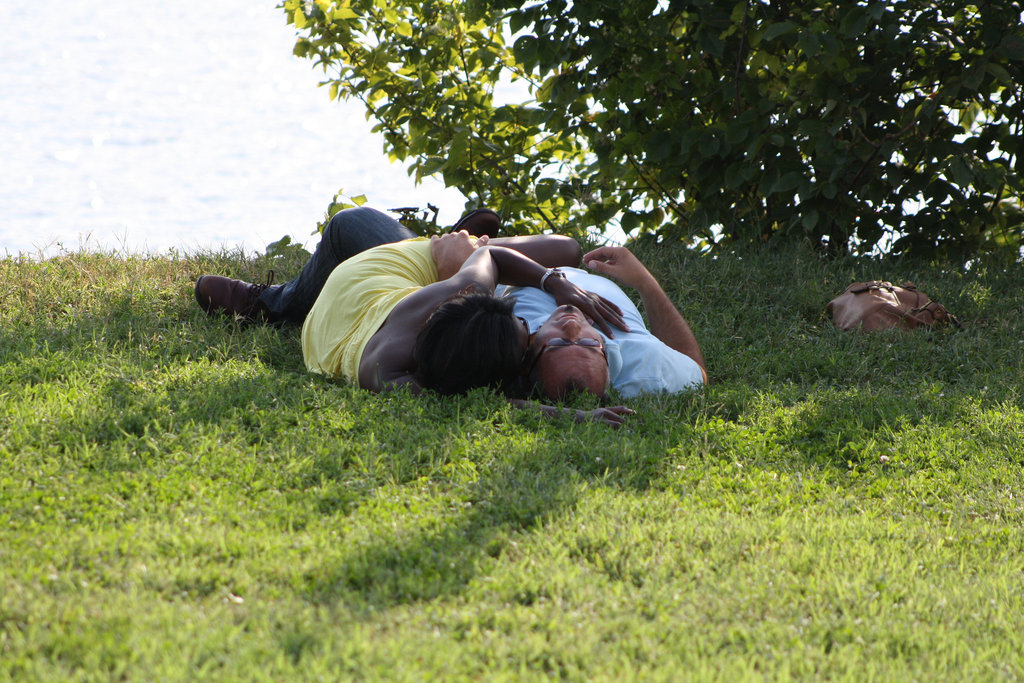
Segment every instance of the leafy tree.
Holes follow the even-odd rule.
[[[332,97],[355,97],[364,101],[391,158],[406,162],[417,178],[437,173],[477,204],[494,206],[525,230],[547,227],[580,232],[618,222],[629,235],[646,231],[708,247],[724,242],[809,238],[834,250],[972,254],[982,250],[1018,251],[1024,241],[1021,158],[1024,135],[1024,33],[1020,1],[1003,0],[965,4],[951,0],[858,1],[796,0],[555,0],[525,6],[518,0],[285,0],[283,8],[300,33],[294,52],[324,67]]]

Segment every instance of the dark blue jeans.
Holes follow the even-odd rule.
[[[395,219],[377,210],[367,207],[358,207],[341,211],[333,217],[324,231],[320,241],[310,259],[295,279],[283,284],[269,287],[260,294],[259,301],[266,306],[274,322],[301,325],[329,276],[336,266],[350,257],[373,247],[415,237],[414,233]]]

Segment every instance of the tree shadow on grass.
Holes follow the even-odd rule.
[[[539,533],[547,523],[571,512],[586,486],[601,486],[641,492],[671,481],[677,465],[693,467],[696,459],[739,461],[746,470],[832,470],[841,475],[850,467],[877,464],[880,452],[892,453],[903,440],[929,439],[936,426],[948,427],[945,438],[956,438],[953,426],[970,429],[969,417],[979,404],[968,396],[953,401],[934,385],[923,382],[897,393],[858,386],[840,388],[784,386],[774,392],[720,388],[683,396],[645,399],[631,425],[632,432],[611,432],[596,426],[578,427],[574,438],[564,438],[555,425],[542,425],[533,433],[535,444],[514,448],[488,465],[469,488],[448,487],[457,510],[416,519],[416,510],[395,506],[396,526],[383,526],[379,534],[343,538],[341,552],[304,573],[304,589],[313,602],[378,609],[459,594],[505,552],[516,536]],[[924,448],[921,462],[904,462],[905,467],[957,468],[956,452]]]
[[[462,593],[478,574],[490,571],[488,564],[499,559],[522,534],[534,533],[574,508],[581,490],[588,486],[607,485],[643,491],[656,467],[645,455],[631,455],[618,435],[599,425],[578,426],[565,423],[540,424],[538,429],[526,431],[517,425],[492,425],[493,430],[509,432],[507,441],[497,443],[501,453],[483,453],[484,446],[453,458],[486,461],[474,466],[478,476],[469,484],[435,482],[425,503],[411,490],[425,484],[411,479],[405,491],[396,491],[395,514],[399,517],[391,527],[381,521],[379,506],[364,513],[383,530],[378,536],[361,528],[343,538],[341,552],[304,573],[304,583],[310,600],[323,604],[343,603],[352,608],[377,610]],[[416,506],[436,506],[443,499],[448,509],[419,510]]]
[[[306,588],[311,599],[326,604],[342,601],[352,607],[379,609],[456,594],[464,590],[489,558],[499,558],[515,535],[531,530],[573,505],[576,499],[572,473],[566,468],[556,471],[547,470],[542,480],[512,464],[504,467],[474,487],[465,500],[455,503],[463,509],[445,516],[438,529],[436,522],[378,537],[359,543],[349,551],[305,574]]]

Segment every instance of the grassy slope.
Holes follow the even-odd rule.
[[[378,397],[303,372],[296,331],[244,328],[200,315],[190,292],[196,274],[219,271],[258,280],[268,265],[227,255],[154,258],[72,254],[42,262],[0,260],[0,659],[0,678],[231,679],[489,677],[708,679],[811,677],[1024,678],[1024,416],[1021,408],[1024,271],[980,266],[967,273],[914,264],[822,263],[800,252],[711,260],[662,249],[643,254],[694,325],[715,383],[700,394],[642,399],[628,431],[550,421],[509,410],[491,393],[456,399]],[[862,336],[837,333],[824,317],[824,304],[850,281],[878,277],[913,280],[960,315],[966,331]],[[295,264],[271,264],[293,274]]]

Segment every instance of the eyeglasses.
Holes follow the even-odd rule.
[[[571,340],[563,338],[552,338],[547,341],[542,348],[541,353],[543,353],[543,350],[550,347],[580,346],[594,348],[602,348],[603,344],[600,340],[593,338],[581,338],[577,340]]]
[[[535,368],[540,358],[549,348],[553,348],[575,346],[580,346],[586,348],[595,348],[600,350],[603,356],[607,359],[607,356],[603,341],[599,339],[589,337],[585,337],[575,340],[556,337],[547,340],[533,357],[528,366],[526,366],[526,358],[529,354],[530,347],[528,345],[524,360],[524,364],[525,368],[524,375],[530,375]]]

